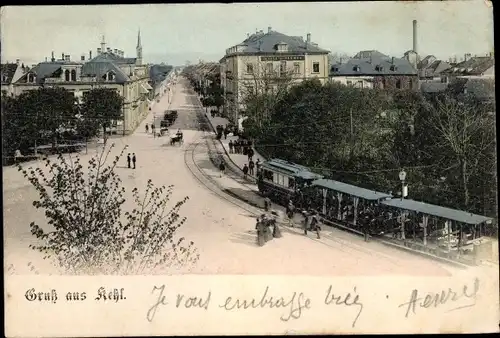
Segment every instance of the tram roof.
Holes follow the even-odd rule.
[[[329,179],[320,179],[313,182],[313,186],[314,185],[322,187],[361,198],[368,200],[378,200],[392,197],[388,194],[363,188]]]
[[[311,172],[309,168],[295,163],[279,159],[272,159],[263,163],[262,166],[277,171],[287,174],[302,178],[307,180],[312,179],[317,179],[323,177],[315,173]]]
[[[429,215],[440,217],[445,219],[452,220],[469,224],[479,224],[488,221],[492,221],[492,219],[488,217],[474,214],[459,210],[443,207],[409,199],[394,198],[392,199],[383,201],[382,204],[399,208],[406,210],[420,212]]]

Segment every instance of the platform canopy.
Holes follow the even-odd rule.
[[[322,178],[322,176],[312,172],[307,167],[294,163],[279,159],[273,159],[266,161],[262,164],[262,168],[267,168],[271,170],[279,172],[304,179],[305,180],[313,180],[317,179]]]
[[[379,200],[393,197],[389,194],[380,192],[363,188],[329,179],[320,179],[313,182],[313,186],[317,186],[323,188],[343,193],[361,198],[367,200]]]
[[[429,215],[440,217],[444,219],[456,221],[469,224],[478,224],[486,222],[491,222],[493,218],[474,214],[459,210],[443,207],[422,202],[409,199],[394,198],[392,199],[383,201],[382,204],[410,211],[414,211]]]

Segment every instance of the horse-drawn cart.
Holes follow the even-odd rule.
[[[183,133],[181,132],[177,132],[175,135],[170,138],[170,145],[175,145],[175,143],[179,143],[179,145],[182,145],[183,143]]]

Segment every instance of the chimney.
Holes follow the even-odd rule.
[[[102,52],[102,49],[101,48],[97,48],[97,53],[99,56]]]
[[[311,33],[308,33],[307,36],[307,41],[306,39],[307,43],[309,43],[311,42]]]
[[[418,54],[417,45],[417,20],[413,20],[413,51]]]
[[[392,59],[391,63],[394,64],[395,62],[395,57],[392,57]]]
[[[118,49],[114,49],[114,54],[118,55]]]
[[[65,61],[70,61],[70,55],[65,55]]]
[[[247,38],[251,37],[250,36],[250,33],[247,33]]]
[[[272,27],[270,26],[268,26],[268,33],[271,33]]]
[[[49,61],[48,60],[46,56],[45,58],[45,62]],[[18,61],[17,64],[19,64]]]
[[[89,60],[93,59],[92,58],[92,50],[90,50],[89,53]]]
[[[54,52],[53,50],[51,53],[51,62],[54,62],[55,61]]]
[[[109,47],[107,47],[107,52],[111,52],[111,48]]]
[[[343,62],[343,58],[340,58],[339,60],[339,64],[342,64]]]
[[[85,55],[82,55],[81,57],[81,61],[85,61]]]
[[[65,59],[65,54],[63,53],[61,54],[62,56],[61,60],[64,61]]]

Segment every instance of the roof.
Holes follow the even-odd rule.
[[[67,62],[61,61],[57,61],[55,62],[42,62],[37,65],[33,68],[26,74],[21,77],[21,79],[22,79],[26,78],[29,73],[34,73],[36,76],[36,83],[39,85],[44,83],[45,79],[46,78],[55,77],[53,74],[57,71],[61,69],[62,65],[66,63]]]
[[[313,53],[328,53],[328,51],[317,46],[313,42],[306,43],[302,37],[290,36],[275,31],[271,31],[267,33],[260,32],[253,34],[238,45],[244,47],[237,53],[277,53],[275,46],[280,43],[286,43],[288,46],[288,52],[296,54]]]
[[[340,182],[328,179],[320,179],[313,182],[313,186],[317,186],[354,196],[368,200],[379,200],[388,198],[393,197],[389,194],[388,194],[371,190]]]
[[[89,61],[90,62],[95,62],[106,61],[115,63],[120,64],[135,64],[136,62],[136,58],[125,58],[111,52],[106,51],[98,55]]]
[[[169,65],[152,65],[149,72],[150,78],[153,82],[160,82],[164,80],[167,76],[173,69],[173,67]]]
[[[417,72],[407,59],[403,58],[390,58],[385,56],[379,57],[377,53],[372,53],[372,58],[353,58],[345,63],[337,63],[331,66],[330,76],[364,76],[368,75],[372,76],[389,75],[417,75]],[[354,70],[355,66],[359,67],[359,71]],[[395,66],[394,70],[391,70],[391,66]],[[379,66],[383,68],[380,70]]]
[[[294,163],[279,159],[272,159],[262,163],[262,167],[264,168],[266,167],[272,170],[278,171],[287,174],[309,180],[310,179],[317,179],[323,176],[311,172],[307,167]]]
[[[443,218],[449,220],[453,220],[464,223],[471,224],[477,224],[492,220],[491,218],[462,211],[425,203],[423,202],[407,199],[394,198],[392,199],[383,201],[382,204],[389,206],[395,207],[410,211],[414,211]]]
[[[361,51],[356,54],[353,58],[360,59],[368,59],[372,58],[381,59],[390,59],[390,57],[376,50],[367,50],[365,51]]]
[[[81,76],[87,76],[100,78],[110,71],[114,72],[116,77],[114,82],[119,83],[123,83],[129,81],[129,77],[115,64],[109,61],[96,61],[92,60],[84,64],[81,70]]]
[[[494,59],[489,56],[483,57],[471,57],[468,61],[463,61],[454,65],[450,68],[443,73],[458,75],[480,75],[493,66],[495,63]]]
[[[15,73],[19,65],[15,63],[9,63],[5,64],[1,64],[1,83],[2,85],[11,83]]]

